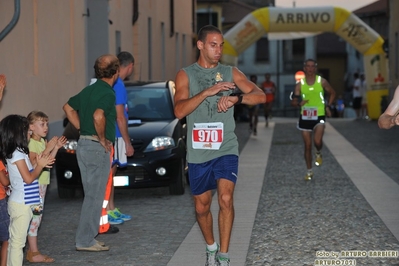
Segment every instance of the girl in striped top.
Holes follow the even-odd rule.
[[[41,201],[39,191],[38,177],[44,167],[51,167],[55,160],[48,155],[38,155],[34,169],[29,159],[29,155],[28,142],[30,138],[29,129],[29,124],[27,118],[19,115],[9,115],[0,122],[0,143],[1,159],[6,162],[11,186],[11,192],[8,202],[8,210],[10,217],[9,237],[8,260],[8,265],[23,265],[23,248],[25,245],[28,229],[34,212],[40,210]]]

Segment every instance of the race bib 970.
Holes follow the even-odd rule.
[[[223,123],[219,122],[213,123],[194,123],[194,127],[192,133],[192,141],[193,149],[199,149],[218,150],[223,142]]]

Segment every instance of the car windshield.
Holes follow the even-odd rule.
[[[128,101],[128,112],[129,120],[157,121],[160,120],[170,120],[175,118],[173,111],[173,105],[169,89],[165,88],[143,87],[127,87]]]

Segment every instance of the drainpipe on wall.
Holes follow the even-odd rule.
[[[139,15],[138,8],[138,0],[133,0],[133,10],[132,25],[134,25],[138,19]]]
[[[13,17],[10,23],[6,26],[2,32],[0,32],[0,41],[2,41],[6,35],[10,32],[17,23],[19,19],[20,13],[20,0],[14,0],[14,3],[15,9]]]

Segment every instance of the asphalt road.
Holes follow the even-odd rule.
[[[39,249],[42,253],[53,257],[56,261],[53,265],[120,265],[127,266],[166,265],[196,221],[191,194],[187,185],[185,195],[173,196],[169,195],[168,187],[141,189],[117,189],[115,197],[116,206],[124,212],[133,216],[132,220],[126,222],[122,225],[118,225],[120,232],[116,234],[101,235],[96,238],[107,243],[111,247],[109,252],[76,252],[74,239],[80,215],[80,211],[83,198],[79,191],[73,199],[59,199],[57,192],[56,178],[52,174],[51,183],[46,196],[43,220],[38,236]],[[248,123],[238,121],[236,130],[241,151],[249,137]],[[25,260],[24,265],[31,264]]]

